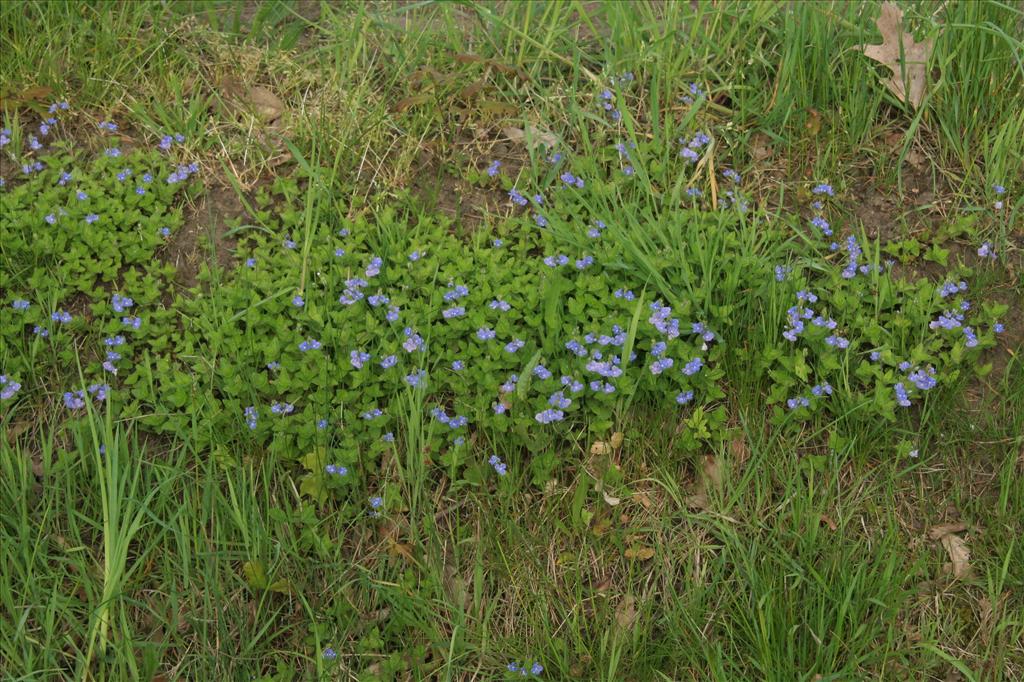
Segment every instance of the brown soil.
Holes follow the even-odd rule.
[[[210,263],[212,257],[220,268],[227,268],[232,264],[235,241],[226,236],[234,219],[246,216],[245,209],[233,187],[213,186],[202,195],[197,204],[187,211],[184,226],[172,235],[168,243],[160,253],[163,262],[173,265],[176,269],[175,284],[188,290],[196,286],[202,263]]]

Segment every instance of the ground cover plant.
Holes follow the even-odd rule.
[[[144,4],[4,6],[0,214],[2,423],[2,668],[13,679],[1020,679],[1024,674],[1021,525],[1024,514],[1024,370],[1021,365],[1022,14],[992,2],[947,4],[687,5],[532,3],[517,5]]]

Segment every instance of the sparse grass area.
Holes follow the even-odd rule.
[[[547,680],[1024,680],[1024,227],[1024,13],[1010,2],[900,2],[914,38],[934,40],[923,104],[914,109],[882,86],[886,71],[856,48],[879,40],[876,2],[733,3],[323,3],[125,3],[33,2],[0,4],[0,95],[10,142],[1,150],[0,371],[24,385],[0,410],[0,679],[433,680],[523,679],[505,666],[540,662]],[[377,359],[405,337],[336,300],[371,253],[384,256],[387,292],[422,332],[451,276],[472,285],[465,335],[436,324],[419,367],[430,371],[427,390],[349,372],[349,350],[366,346]],[[32,135],[53,100],[71,103],[45,142],[70,153],[109,213],[174,225],[166,240],[149,231],[116,259],[107,240],[131,240],[136,222],[117,232],[42,227],[58,191],[16,199]],[[615,325],[640,359],[613,397],[578,397],[563,427],[538,428],[528,379],[538,362],[571,374],[571,359],[555,358],[568,336]],[[93,383],[105,337],[121,329],[108,301],[113,291],[132,293],[147,326],[129,339],[111,397],[69,413],[60,394]],[[701,340],[670,339],[676,367],[653,379],[649,302],[661,298],[688,324],[703,319],[717,331],[699,381],[678,377]],[[200,168],[194,184],[137,198],[104,174],[116,164],[101,151],[114,144],[164,181],[155,142],[178,131],[171,159]],[[854,345],[847,355],[801,340],[802,356],[781,336],[798,287],[813,288]],[[967,278],[981,347],[934,340],[937,286]],[[522,329],[527,357],[473,354],[474,309],[505,293],[515,308],[500,343]],[[941,385],[902,409],[891,395],[897,361],[937,365]],[[844,284],[845,256],[807,224],[822,212],[841,242],[853,234],[869,263],[896,262]],[[11,308],[23,296],[43,315],[68,308],[76,321],[43,340]],[[595,275],[556,274],[537,260],[556,253],[596,255]],[[293,346],[316,333],[337,366],[318,373]],[[472,420],[460,445],[430,415],[438,404]],[[784,404],[824,376],[836,394],[794,411]],[[698,130],[712,137],[691,165],[678,154]],[[525,211],[508,201],[511,187],[548,198]],[[268,411],[276,390],[299,410],[286,421]],[[355,416],[378,403],[387,408],[385,428]],[[836,194],[819,213],[810,190],[824,181]],[[565,170],[587,179],[586,191],[558,189]],[[498,398],[497,383],[523,368],[520,386]],[[330,461],[353,470],[343,483],[321,473]],[[595,248],[584,234],[599,219],[608,224]],[[465,380],[445,369],[463,356],[472,367]],[[285,370],[268,382],[263,365],[280,357]],[[633,287],[635,303],[611,297],[615,287]],[[878,368],[865,359],[874,347],[889,353]],[[672,397],[690,387],[697,399],[680,407]],[[99,119],[118,122],[116,135],[96,130]],[[496,452],[508,467],[504,476],[486,462]],[[251,432],[242,408],[262,408]],[[791,267],[793,278],[775,282],[774,266]],[[668,375],[684,382],[657,400]],[[507,399],[516,418],[491,412]],[[998,259],[977,255],[987,241]]]

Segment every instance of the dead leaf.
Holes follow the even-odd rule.
[[[933,540],[940,540],[945,536],[950,534],[963,532],[968,528],[967,524],[960,522],[959,523],[943,524],[932,527],[929,531],[929,537]]]
[[[619,627],[623,629],[629,629],[634,625],[637,619],[638,615],[635,605],[635,598],[631,595],[626,595],[620,601],[615,611],[615,620]]]
[[[594,590],[598,592],[604,592],[608,590],[612,585],[612,581],[611,577],[608,577],[598,583],[594,586]]]
[[[907,154],[905,158],[907,162],[917,170],[921,170],[927,165],[927,157],[920,151],[916,149],[911,149]]]
[[[716,458],[712,455],[705,455],[703,463],[703,470],[704,478],[714,487],[720,487],[722,483],[722,476],[720,468]]]
[[[883,84],[902,102],[910,103],[915,109],[919,107],[923,99],[927,80],[927,63],[934,44],[930,38],[918,44],[909,33],[903,32],[903,13],[894,2],[884,2],[876,24],[882,36],[882,44],[865,45],[861,48],[866,56],[884,65],[894,73]]]
[[[624,556],[628,559],[645,561],[653,558],[655,554],[655,549],[648,547],[632,547],[624,551]]]
[[[706,511],[710,509],[709,499],[706,493],[701,492],[685,497],[684,502],[686,506],[692,509],[698,509],[702,511]]]
[[[613,449],[619,449],[622,445],[624,441],[624,434],[621,432],[614,432],[610,438],[610,444]]]
[[[527,124],[525,129],[513,127],[506,127],[502,131],[510,141],[524,143],[527,147],[531,149],[535,148],[538,144],[542,144],[549,148],[556,146],[558,141],[557,137],[549,131],[543,130]]]
[[[972,572],[969,562],[970,558],[970,553],[965,540],[958,536],[953,534],[946,534],[941,537],[941,541],[949,556],[951,561],[951,568],[953,576],[958,579],[962,579],[970,577]]]
[[[410,96],[398,101],[392,108],[393,113],[401,113],[412,107],[425,103],[429,100],[430,96],[427,94],[418,94],[416,95]]]
[[[635,492],[632,497],[634,502],[638,503],[646,509],[648,510],[652,507],[652,503],[648,495],[644,492]]]
[[[805,128],[811,136],[817,136],[820,132],[822,125],[820,113],[815,108],[808,108],[808,118],[805,124]]]
[[[278,119],[285,112],[286,108],[284,102],[268,89],[261,86],[249,88],[247,95],[247,100],[254,111],[264,120],[268,122]]]
[[[604,497],[605,502],[611,506],[616,506],[620,504],[622,499],[609,495],[606,491],[602,491],[603,499]]]
[[[774,153],[770,143],[770,138],[766,135],[762,133],[755,133],[750,140],[751,157],[756,162],[763,161],[771,157]]]
[[[609,455],[612,451],[610,444],[604,441],[595,441],[590,448],[590,454],[596,456]]]
[[[830,516],[825,514],[821,514],[819,519],[821,523],[825,524],[830,530],[834,532],[838,530],[838,526],[836,522]]]

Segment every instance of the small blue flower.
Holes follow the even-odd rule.
[[[0,375],[0,400],[7,400],[12,399],[21,388],[21,384],[15,381],[11,380],[10,381],[6,375]]]
[[[297,294],[293,297],[292,302],[293,307],[303,307],[305,302],[302,296]]]
[[[298,347],[301,352],[306,352],[310,350],[316,350],[321,348],[321,343],[317,340],[313,339],[309,339],[299,343]]]
[[[395,437],[392,432],[388,432],[383,434],[381,438],[382,442],[388,442],[390,443],[395,441]]]
[[[477,330],[476,335],[478,339],[482,341],[486,341],[494,339],[497,333],[492,329],[486,327],[482,327]]]
[[[104,152],[106,156],[112,158],[116,158],[121,156],[121,152],[119,148],[114,147],[112,148],[107,148]]]
[[[365,363],[371,359],[371,354],[357,350],[352,350],[350,353],[350,363],[354,369],[361,369]]]
[[[245,265],[250,268],[254,268],[256,265],[256,258],[252,257],[250,257],[245,261]]]
[[[160,229],[160,235],[166,238],[171,236],[171,232],[170,228],[165,226]]]
[[[505,476],[507,473],[507,465],[495,454],[489,458],[488,462],[494,469],[499,476]]]
[[[832,186],[825,183],[821,183],[812,188],[812,193],[818,195],[823,194],[829,196],[834,196],[834,190]]]
[[[382,496],[374,496],[369,499],[369,503],[372,509],[379,509],[383,506],[384,502]]]
[[[396,355],[388,355],[381,360],[379,364],[382,369],[388,369],[392,367],[397,363],[398,359]]]
[[[506,344],[504,348],[507,353],[513,354],[525,346],[525,343],[522,339],[515,338],[507,344]]]
[[[324,649],[322,656],[324,660],[332,661],[337,658],[337,653],[332,647],[328,647]]]
[[[51,320],[56,322],[65,323],[70,323],[73,319],[72,315],[69,312],[62,310],[56,311],[51,314]]]
[[[454,371],[462,371],[465,367],[465,366],[462,360],[454,360],[451,364],[451,369]]]
[[[687,362],[682,371],[684,375],[691,376],[699,372],[703,365],[703,361],[701,357],[697,357]]]
[[[426,370],[420,369],[404,377],[405,382],[410,386],[414,388],[418,387],[423,383],[426,376]]]
[[[126,316],[121,318],[121,322],[123,326],[131,327],[137,330],[141,328],[142,320],[140,317],[134,316]]]
[[[501,161],[495,160],[489,166],[486,171],[488,175],[493,178],[497,175],[501,166]]]
[[[30,306],[30,302],[26,300],[22,299],[17,299],[12,302],[12,307],[17,310],[27,310]]]

